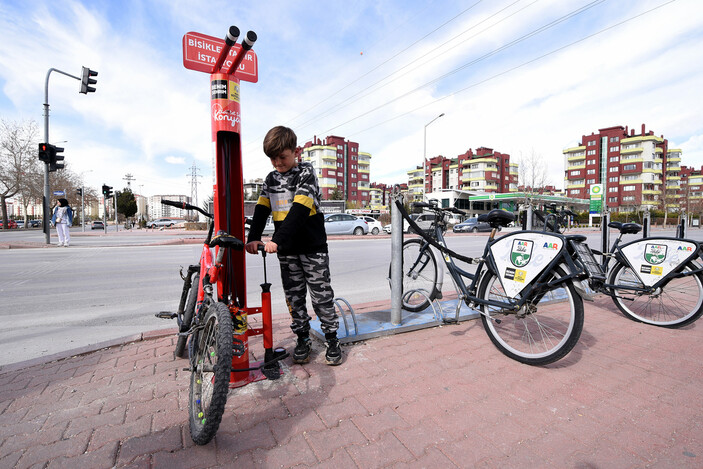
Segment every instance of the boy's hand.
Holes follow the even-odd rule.
[[[269,242],[265,243],[264,248],[265,252],[270,253],[277,253],[278,244],[272,241],[267,241]]]
[[[258,246],[260,245],[264,245],[264,243],[260,241],[252,241],[248,243],[245,246],[246,251],[251,254],[257,254],[258,252]]]

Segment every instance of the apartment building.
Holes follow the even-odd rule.
[[[479,192],[502,193],[518,192],[518,165],[510,162],[510,155],[499,152],[487,147],[478,147],[475,152],[471,148],[465,153],[453,158],[448,158],[441,155],[425,160],[425,165],[408,171],[408,188],[414,199],[421,199],[423,194],[448,189],[466,190]]]
[[[646,208],[676,208],[681,190],[681,149],[668,149],[668,141],[663,136],[655,136],[653,131],[647,131],[643,123],[639,135],[635,130],[620,126],[604,128],[590,135],[583,135],[578,146],[563,150],[565,167],[565,189],[567,197],[587,199],[592,184],[604,184],[605,205],[612,210],[623,211],[634,211]]]
[[[316,170],[322,198],[329,200],[333,198],[335,194],[339,194],[343,199],[360,207],[368,207],[370,202],[370,171],[371,153],[359,151],[359,143],[349,141],[340,136],[329,136],[325,139],[320,139],[316,137],[305,143],[300,160],[310,162]]]

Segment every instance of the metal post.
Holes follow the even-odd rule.
[[[533,209],[532,203],[531,199],[528,199],[528,203],[526,219],[526,230],[532,230]]]
[[[602,260],[604,263],[605,259],[605,255],[609,250],[610,243],[609,236],[609,229],[608,225],[610,221],[610,213],[608,208],[605,208],[602,213],[601,220],[602,242],[601,249],[602,254],[603,252]]]
[[[85,221],[84,196],[85,190],[84,185],[82,185],[81,194],[81,218],[82,232],[85,232]]]
[[[643,228],[642,232],[643,234],[643,238],[647,238],[649,235],[651,223],[651,214],[648,208],[647,208],[644,213],[643,218]]]
[[[682,239],[686,238],[687,234],[687,215],[686,213],[682,211],[680,217],[680,221],[678,231],[677,229],[678,234],[678,238]]]
[[[403,262],[402,254],[403,246],[403,220],[400,212],[396,205],[396,202],[402,203],[402,197],[399,186],[395,185],[393,189],[391,208],[391,311],[391,324],[396,325],[401,325],[401,316],[403,289],[402,275],[403,277]]]
[[[116,190],[113,194],[114,208],[114,216],[115,220],[116,232],[119,231],[118,224],[117,204],[117,194]]]

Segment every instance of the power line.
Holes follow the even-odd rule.
[[[580,14],[597,5],[604,2],[606,0],[596,0],[540,27],[531,31],[528,33],[469,62],[453,70],[425,83],[370,110],[356,116],[321,133],[326,134],[337,128],[354,121],[393,103],[446,78],[466,68],[522,42],[527,39],[547,30],[569,19]]]
[[[372,126],[350,134],[350,136],[357,135],[412,113],[448,98],[480,85],[549,56],[615,28],[674,2],[675,0],[669,0],[669,1],[600,30],[596,32],[546,53],[533,59],[527,61],[477,82],[418,107],[378,123]]]

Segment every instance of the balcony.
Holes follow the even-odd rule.
[[[585,157],[585,153],[586,147],[584,146],[580,146],[576,147],[568,148],[564,150],[563,149],[563,154],[579,152],[584,152],[580,155],[584,157]],[[571,155],[575,157],[579,155]]]
[[[579,183],[567,184],[566,187],[566,189],[570,189],[585,188],[585,182],[581,182]]]
[[[641,147],[634,147],[636,148],[622,149],[621,148],[620,155],[631,154],[641,153],[645,150]]]

